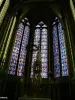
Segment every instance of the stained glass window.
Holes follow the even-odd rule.
[[[41,53],[42,67],[42,74],[41,72],[42,78],[47,78],[48,66],[48,58],[47,60],[48,54],[48,44],[47,46],[48,42],[47,39],[48,41],[47,33],[47,29],[45,28],[43,28],[41,32]],[[43,25],[43,27],[46,27],[46,25]]]
[[[58,41],[57,28],[55,24],[53,27],[53,49],[54,61],[54,76],[56,77],[60,77],[60,68],[59,55],[59,48]]]
[[[26,47],[28,43],[29,33],[30,32],[29,23],[28,22],[24,25],[23,21],[22,23],[19,24],[18,30],[16,36],[14,45],[11,57],[10,62],[8,74],[16,75],[14,74],[16,74],[16,70],[17,70],[17,74],[18,76],[22,76],[23,74],[25,63],[26,54],[27,50],[26,52]]]
[[[48,44],[47,33],[47,26],[41,21],[36,27],[34,34],[34,45],[37,45],[37,47],[40,46],[41,54],[42,70],[41,75],[42,78],[47,78],[48,66],[48,47],[47,42]],[[37,53],[37,51],[33,51],[32,58],[31,72],[31,78],[33,75],[33,65],[36,59]],[[33,48],[34,48],[34,47],[33,46]]]
[[[11,58],[10,63],[10,65],[8,73],[11,74],[15,75],[16,68],[19,54],[20,46],[23,33],[24,26],[23,23],[20,23],[19,28],[18,26],[18,31],[17,32],[14,46]]]
[[[64,33],[63,28],[62,30],[62,25],[58,19],[56,18],[52,25],[53,25],[52,31],[53,35],[53,49],[54,63],[54,76],[56,77],[60,77],[60,73],[62,76],[68,76],[68,66],[67,57],[65,44]],[[61,69],[61,74],[60,72]]]
[[[29,34],[30,30],[29,26],[25,26],[23,37],[21,49],[20,54],[18,66],[17,74],[18,76],[22,76],[23,75],[25,63],[26,53],[27,52],[26,47],[28,43]]]
[[[34,45],[36,45],[38,47],[40,39],[40,31],[39,27],[41,26],[37,25],[34,33]],[[37,51],[33,51],[32,57],[32,61],[31,72],[31,78],[33,75],[33,65],[36,59],[37,53]],[[34,47],[33,48],[34,50]]]
[[[61,60],[62,72],[62,76],[68,76],[68,66],[67,57],[65,44],[64,33],[63,28],[62,30],[62,25],[59,21],[58,27],[58,31],[59,37],[60,48]]]

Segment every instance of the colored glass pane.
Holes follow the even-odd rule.
[[[26,47],[28,43],[29,35],[30,30],[29,26],[25,26],[23,37],[21,48],[19,60],[18,66],[17,73],[18,76],[22,76],[24,71],[25,62],[26,56],[26,51],[27,53]]]
[[[20,46],[23,33],[24,26],[23,23],[20,23],[18,29],[16,36],[15,42],[14,45],[12,55],[10,60],[10,64],[8,74],[12,74],[15,75],[16,68],[17,66],[17,62],[19,54]]]
[[[54,25],[53,28],[52,33],[53,31],[53,49],[54,61],[54,76],[56,77],[60,77],[60,68],[59,55],[59,49],[58,42],[57,29],[56,25]]]
[[[59,40],[60,46],[61,61],[62,71],[62,76],[68,76],[68,66],[67,57],[65,44],[64,33],[63,29],[62,28],[62,24],[60,22],[58,25]]]
[[[38,28],[35,29],[34,38],[34,44],[37,45],[38,48],[38,45],[42,47],[40,47],[41,52],[41,56],[42,68],[41,77],[43,78],[47,78],[48,66],[48,56],[47,58],[48,54],[47,55],[48,51],[47,48],[48,50],[47,41],[48,43],[47,36],[47,31],[46,27],[47,27],[42,21],[38,24],[40,25],[35,26]],[[31,78],[33,75],[33,66],[35,59],[36,61],[37,51],[34,52],[34,50],[32,56],[32,60],[31,73]],[[35,49],[35,47],[32,48]],[[44,25],[43,26],[43,24],[44,24]]]

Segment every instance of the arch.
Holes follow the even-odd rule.
[[[54,63],[54,76],[57,77],[64,76],[68,76],[69,74],[68,67],[69,69],[67,56],[65,42],[64,35],[64,31],[62,27],[62,24],[58,18],[56,17],[54,20],[53,25],[52,23],[53,30],[52,28],[53,40],[53,49]]]
[[[42,65],[40,65],[40,68],[42,66],[41,77],[43,78],[47,78],[48,76],[47,77],[48,69],[48,43],[47,39],[48,41],[47,37],[48,39],[47,34],[48,34],[47,31],[47,27],[44,23],[43,21],[40,21],[38,25],[35,26],[34,39],[34,43],[32,44],[35,45],[40,49],[40,55],[38,55],[42,57],[40,57],[40,61]],[[33,72],[34,67],[33,69],[34,66],[33,66],[35,62],[37,59],[38,54],[38,50],[34,51],[33,51],[32,55],[32,59],[31,70],[31,79],[33,77],[34,73],[33,74],[34,70]],[[33,49],[35,49],[35,47],[33,46]]]
[[[23,74],[25,65],[26,53],[27,52],[26,47],[28,43],[29,34],[30,32],[30,27],[29,29],[30,25],[27,18],[24,18],[19,25],[18,28],[16,36],[14,45],[12,53],[10,60],[9,68],[8,73],[9,74],[15,75],[16,73],[18,76],[22,76]]]

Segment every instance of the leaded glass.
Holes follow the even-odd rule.
[[[46,45],[42,45],[41,48],[43,49],[47,49],[47,45],[45,46]]]
[[[57,29],[56,25],[54,25],[53,28],[52,33],[53,31],[53,49],[54,61],[54,76],[56,77],[60,77],[60,68],[59,55],[59,49],[58,42]]]
[[[23,33],[24,26],[23,23],[20,23],[19,26],[19,30],[17,32],[14,46],[12,54],[10,61],[10,64],[8,74],[13,74],[14,75],[16,70],[18,57],[20,48],[21,40]],[[21,34],[20,35],[20,33],[21,33]]]
[[[59,39],[60,47],[61,59],[62,72],[62,76],[68,76],[68,66],[67,57],[65,44],[64,33],[64,31],[63,31],[61,23],[59,23],[58,26]]]
[[[18,76],[22,76],[23,74],[25,63],[26,54],[27,50],[26,52],[26,47],[28,43],[29,34],[30,30],[29,26],[25,26],[23,37],[21,49],[20,54],[18,66],[17,74]],[[22,56],[21,57],[21,55],[22,55]]]
[[[34,38],[34,46],[35,44],[38,48],[39,45],[40,37],[40,29],[38,28],[35,29]],[[31,72],[31,78],[33,75],[33,65],[36,59],[37,53],[37,51],[33,51],[32,57],[32,61]],[[37,48],[33,46],[33,49],[35,49]],[[36,27],[40,27],[38,24]]]
[[[25,24],[21,23],[19,25],[18,30],[16,36],[14,45],[12,55],[10,60],[10,64],[8,73],[10,74],[14,74],[12,75],[17,74],[15,73],[17,69],[17,73],[18,76],[22,76],[23,74],[25,63],[26,54],[27,50],[26,49],[28,42],[29,34],[30,30],[29,26],[29,22],[27,22],[25,28],[24,25]],[[22,22],[24,22],[23,19]]]
[[[48,50],[47,41],[48,43],[47,34],[47,28],[46,30],[47,26],[41,21],[36,27],[34,35],[34,45],[36,45],[38,46],[36,47],[41,46],[40,48],[41,52],[41,56],[42,68],[41,77],[43,78],[47,78],[48,66],[48,57],[46,56],[48,56],[47,52],[48,54]],[[37,51],[33,51],[32,57],[32,61],[31,72],[31,78],[33,75],[33,66],[35,59],[36,61]],[[32,48],[35,49],[35,47]]]
[[[42,78],[47,78],[48,66],[48,60],[47,55],[48,51],[46,50],[48,50],[47,41],[48,43],[47,39],[48,41],[47,36],[47,29],[45,28],[42,29],[41,38],[41,53],[42,67]],[[43,25],[43,27],[48,27],[45,25]],[[42,42],[42,40],[43,40],[43,41]],[[43,54],[43,52],[44,52],[44,53]]]
[[[55,19],[55,20],[52,25],[53,25],[53,32],[52,30],[53,34],[53,48],[54,62],[54,76],[56,77],[60,77],[60,65],[61,67],[61,75],[64,76],[68,76],[68,64],[66,50],[65,44],[64,33],[61,22],[56,18]]]
[[[47,58],[43,57],[42,58],[42,62],[47,62]]]
[[[42,50],[41,53],[45,53],[46,55],[47,51],[48,50]]]
[[[48,40],[43,38],[42,37],[41,42],[43,41],[47,41]]]
[[[47,45],[47,44],[46,40],[45,42],[41,42],[41,45]],[[42,36],[42,38],[43,38],[43,37]]]

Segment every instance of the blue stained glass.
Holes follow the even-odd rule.
[[[15,73],[17,65],[18,65],[17,74],[18,76],[22,76],[23,73],[22,73],[24,70],[25,63],[26,51],[26,47],[28,43],[29,34],[30,30],[29,26],[25,26],[25,30],[24,27],[23,23],[20,23],[18,28],[16,36],[13,50],[12,55],[10,60],[10,64],[8,74],[12,74],[15,75]],[[19,64],[18,61],[18,57],[19,59]],[[23,35],[23,31],[24,29],[24,33]],[[21,46],[21,51],[20,49]],[[19,55],[20,52],[20,57]],[[21,42],[22,40],[22,44]],[[23,37],[23,38],[22,39],[22,37]]]
[[[28,43],[29,34],[30,30],[29,26],[25,26],[23,37],[21,48],[19,61],[18,66],[17,74],[18,76],[22,76],[23,74],[25,63],[26,55],[26,51],[27,53],[26,47]]]
[[[10,61],[10,65],[9,63],[10,66],[9,67],[8,74],[13,74],[14,75],[16,70],[18,57],[19,53],[19,51],[20,47],[19,49],[21,42],[22,36],[24,27],[23,23],[20,23],[18,29],[16,36],[15,42],[12,54]]]
[[[15,39],[15,44],[13,45],[20,45],[20,41],[16,40]]]
[[[16,67],[17,63],[15,62],[14,64],[13,61],[10,62],[10,67]]]
[[[57,29],[56,25],[54,25],[53,28],[52,32],[53,34],[53,49],[54,61],[54,76],[56,77],[60,77],[60,68],[59,55],[59,49],[58,42]]]
[[[47,66],[47,62],[43,62],[42,65],[43,66]]]
[[[67,57],[65,44],[64,33],[63,28],[62,30],[62,25],[59,21],[58,28],[59,38],[60,48],[61,58],[62,70],[62,76],[68,76],[69,72],[68,74],[68,66]]]
[[[18,47],[14,47],[13,52],[15,53],[19,53],[19,48]]]
[[[12,69],[14,68],[10,69],[8,69],[12,71],[8,71],[8,75],[9,74],[15,75],[15,71]]]

